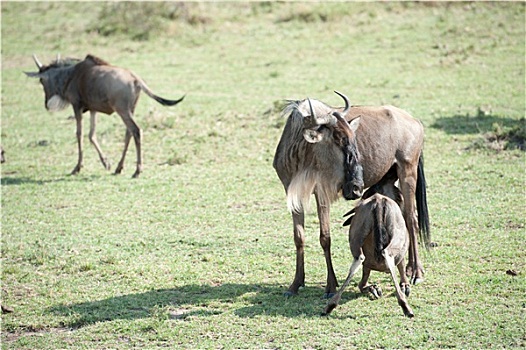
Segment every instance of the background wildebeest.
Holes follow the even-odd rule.
[[[331,120],[335,112],[341,112],[344,118],[352,124],[358,117],[360,121],[355,133],[359,161],[363,169],[363,183],[366,188],[378,183],[394,164],[404,200],[404,216],[410,236],[409,260],[406,273],[412,276],[412,282],[417,283],[423,279],[423,269],[418,256],[417,233],[420,229],[421,239],[427,244],[430,240],[425,181],[422,152],[424,137],[422,124],[406,112],[393,106],[373,107],[349,107],[348,98],[342,95],[346,106],[343,111],[316,100],[291,101],[284,111],[289,116],[276,151],[273,165],[287,193],[287,200],[292,213],[294,237],[296,248],[296,270],[294,279],[286,294],[296,294],[300,286],[304,285],[304,212],[311,194],[315,194],[320,225],[320,240],[325,256],[327,268],[327,284],[325,290],[327,296],[334,293],[338,284],[333,269],[330,248],[330,204],[338,198],[341,189],[345,198],[354,199],[359,196],[355,193],[352,197],[345,193],[350,190],[344,184],[343,152],[333,139],[337,134],[329,124],[320,125],[314,124],[310,120]],[[304,134],[319,134],[326,135],[324,144],[311,144],[305,139]]]
[[[404,258],[409,245],[409,236],[401,210],[403,199],[399,189],[395,185],[397,178],[396,169],[392,168],[384,178],[381,183],[372,187],[363,195],[363,199],[347,215],[353,215],[344,223],[344,227],[350,223],[349,234],[349,243],[351,252],[354,259],[349,270],[349,274],[339,291],[331,300],[325,309],[324,314],[329,314],[338,304],[344,291],[349,284],[351,279],[362,264],[363,270],[362,278],[358,285],[361,292],[370,292],[376,299],[381,295],[381,291],[377,286],[369,285],[367,283],[371,270],[389,272],[395,287],[398,302],[407,318],[415,316],[406,299],[410,292],[409,282],[404,270]],[[395,266],[400,274],[400,285],[397,284]]]
[[[126,154],[131,137],[133,136],[135,143],[137,155],[137,166],[133,177],[138,177],[142,170],[141,131],[133,119],[133,115],[141,90],[163,105],[172,106],[182,101],[184,96],[177,100],[168,100],[155,95],[141,78],[130,71],[122,68],[113,66],[99,58],[88,54],[85,59],[81,61],[77,59],[58,59],[45,67],[33,54],[34,60],[39,70],[38,72],[25,73],[30,77],[40,78],[45,94],[45,108],[51,111],[61,110],[71,103],[77,123],[78,162],[71,174],[76,174],[82,169],[83,156],[82,114],[90,110],[90,128],[89,139],[96,149],[104,167],[109,170],[110,164],[104,155],[96,139],[95,133],[97,112],[109,114],[116,112],[120,115],[126,127],[125,141],[122,156],[115,171],[116,175],[122,171]]]

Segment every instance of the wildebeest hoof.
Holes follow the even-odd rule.
[[[425,280],[424,279],[423,277],[419,277],[415,276],[411,278],[411,284],[416,285],[421,283]]]
[[[371,285],[365,288],[365,289],[369,294],[372,299],[378,299],[382,297],[382,291],[380,287],[376,285]]]
[[[400,283],[400,287],[402,291],[405,295],[407,297],[409,297],[411,291],[410,286],[411,285],[404,283]]]
[[[77,166],[76,166],[71,173],[71,175],[77,175],[80,171],[81,167]]]
[[[109,171],[111,168],[111,164],[105,157],[103,160],[102,158],[102,163],[105,169]]]
[[[299,295],[298,294],[297,292],[287,291],[283,293],[283,297],[284,296],[288,298],[295,296]]]

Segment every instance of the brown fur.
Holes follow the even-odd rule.
[[[95,136],[97,112],[108,114],[115,112],[121,117],[126,127],[125,141],[123,153],[115,172],[117,174],[121,173],[129,143],[132,137],[135,142],[137,157],[137,166],[133,177],[138,177],[142,170],[141,131],[133,119],[135,109],[141,90],[161,104],[171,106],[181,102],[184,97],[177,100],[166,100],[154,94],[148,87],[143,80],[128,70],[113,66],[98,57],[88,54],[85,59],[81,61],[73,59],[62,60],[58,59],[48,66],[42,65],[34,55],[34,59],[40,71],[36,73],[25,73],[29,76],[39,78],[44,88],[46,109],[59,110],[71,103],[77,124],[78,162],[71,174],[77,174],[83,166],[83,145],[82,114],[90,110],[90,128],[89,139],[96,149],[103,165],[106,169],[110,169],[110,164],[100,148]]]
[[[375,296],[379,295],[377,287],[368,285],[367,280],[372,270],[390,273],[392,279],[395,286],[398,302],[406,316],[413,317],[413,312],[407,302],[406,297],[409,293],[409,284],[404,269],[404,258],[409,245],[409,236],[400,207],[401,203],[394,200],[400,200],[399,190],[395,187],[394,181],[375,188],[378,192],[363,200],[353,209],[355,214],[349,229],[349,244],[354,259],[352,263],[346,280],[338,292],[327,305],[324,314],[329,314],[338,304],[345,289],[349,284],[351,279],[363,263],[363,274],[359,286],[361,292],[371,291]],[[397,267],[401,278],[399,286],[396,282],[395,271],[395,266]],[[392,195],[391,198],[385,195]]]
[[[422,124],[406,112],[398,108],[390,106],[374,107],[350,107],[344,118],[350,122],[360,117],[360,123],[355,135],[363,173],[363,182],[365,188],[375,185],[394,167],[405,202],[403,210],[405,220],[410,236],[410,246],[408,272],[415,283],[423,279],[423,269],[418,256],[417,235],[420,219],[424,223],[419,229],[426,229],[428,216],[425,192],[425,179],[423,173],[422,152],[424,137]],[[274,167],[287,193],[288,203],[292,211],[294,238],[296,249],[296,270],[294,279],[286,294],[296,294],[305,281],[304,264],[304,211],[311,194],[315,195],[320,226],[320,242],[324,251],[327,268],[327,284],[325,290],[327,295],[334,293],[338,284],[332,267],[330,229],[330,204],[337,199],[343,174],[341,151],[330,152],[317,150],[302,139],[301,134],[305,128],[303,120],[308,114],[305,100],[291,103],[285,110],[289,116],[275,154]],[[322,119],[342,109],[331,107],[319,101],[311,100],[317,115]],[[424,230],[424,241],[429,242],[429,230]]]

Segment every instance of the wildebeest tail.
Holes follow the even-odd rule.
[[[427,202],[426,187],[426,183],[424,171],[424,164],[423,153],[421,153],[419,160],[418,169],[416,189],[416,200],[418,217],[419,233],[420,239],[424,244],[427,249],[431,242],[430,226]]]
[[[386,220],[388,216],[387,209],[388,211],[386,198],[382,198],[376,201],[372,209],[373,213],[373,230],[375,245],[375,259],[378,261],[382,261],[383,259],[382,251],[389,245],[390,241],[390,237],[386,229],[388,224]]]
[[[177,104],[182,101],[185,97],[187,95],[183,95],[180,99],[175,100],[171,100],[163,98],[154,94],[151,90],[146,84],[143,80],[138,78],[138,79],[140,83],[141,90],[143,90],[147,95],[161,104],[165,106],[173,106]]]

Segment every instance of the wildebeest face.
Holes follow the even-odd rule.
[[[57,67],[53,66],[54,65],[46,66],[42,65],[35,55],[32,55],[39,70],[38,72],[24,72],[29,77],[38,78],[43,87],[45,95],[45,109],[52,111],[56,111],[64,109],[69,104],[60,95],[60,91],[62,87],[63,79],[61,79],[61,75],[63,75],[63,71]],[[55,66],[61,61],[58,57]]]
[[[355,118],[349,123],[345,120],[345,116],[348,112],[350,108],[349,101],[345,95],[335,92],[345,100],[345,107],[341,114],[336,111],[323,115],[317,115],[312,107],[310,100],[308,100],[310,112],[309,116],[305,117],[303,136],[307,142],[324,144],[325,147],[330,147],[339,148],[343,154],[344,182],[342,186],[342,193],[345,199],[349,200],[360,198],[363,192],[364,185],[363,178],[363,169],[360,163],[360,158],[357,147],[355,138],[355,134],[360,122],[360,118]]]

